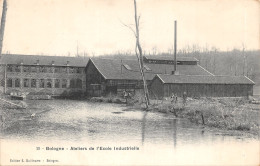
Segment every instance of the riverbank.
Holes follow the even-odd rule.
[[[224,130],[230,130],[239,131],[247,133],[252,134],[259,137],[260,127],[260,109],[259,104],[255,104],[252,99],[249,99],[241,97],[210,98],[188,98],[186,103],[184,105],[182,98],[178,98],[177,102],[172,103],[170,99],[162,100],[150,100],[151,104],[148,109],[145,109],[144,99],[139,98],[137,99],[129,99],[127,103],[125,99],[119,98],[115,98],[96,97],[89,100],[95,102],[116,103],[121,104],[125,103],[129,108],[125,110],[131,110],[136,109],[149,111],[154,112],[158,112],[166,114],[172,114],[179,118],[184,118],[188,119],[195,124],[210,127],[216,128]]]
[[[155,111],[164,113],[169,114],[174,114],[176,117],[189,119],[193,123],[226,130],[232,130],[243,131],[255,135],[259,136],[260,126],[260,121],[259,123],[260,115],[260,110],[259,105],[250,103],[250,100],[243,98],[207,98],[193,99],[189,98],[184,106],[182,99],[180,99],[175,103],[171,103],[169,100],[161,101],[152,100],[151,102],[152,104],[149,109],[149,111]]]

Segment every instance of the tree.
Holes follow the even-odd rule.
[[[0,58],[1,60],[2,53],[2,49],[3,43],[4,33],[6,18],[7,7],[7,3],[6,0],[4,0],[3,2],[3,6],[2,15],[1,22],[0,37]]]
[[[149,98],[149,94],[145,77],[144,67],[143,60],[143,51],[140,42],[139,26],[140,16],[137,16],[137,7],[136,0],[134,0],[134,9],[135,29],[130,26],[125,24],[121,22],[124,26],[128,27],[134,34],[136,39],[135,52],[136,56],[138,60],[140,72],[142,78],[143,84],[144,94],[146,107],[147,109],[150,104]]]
[[[135,51],[139,64],[140,71],[142,78],[143,82],[144,92],[146,108],[148,108],[148,106],[150,103],[149,98],[149,94],[146,81],[145,77],[143,61],[143,56],[142,49],[139,38],[140,38],[139,33],[139,24],[140,16],[137,17],[137,9],[136,0],[134,0],[134,4],[135,18],[135,32],[136,42]]]

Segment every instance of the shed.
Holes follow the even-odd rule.
[[[150,85],[151,96],[153,96],[156,98],[168,97],[176,93],[180,97],[185,91],[189,97],[236,97],[253,95],[253,88],[254,82],[245,76],[227,76],[197,75],[173,75],[157,74],[153,79]]]

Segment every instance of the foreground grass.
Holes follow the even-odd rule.
[[[176,117],[187,118],[191,121],[195,123],[217,128],[229,130],[234,130],[245,131],[251,133],[255,135],[259,135],[260,127],[260,110],[259,105],[254,104],[250,104],[249,101],[243,98],[202,98],[198,99],[188,99],[187,104],[183,106],[182,99],[175,103],[171,103],[170,101],[152,101],[152,105],[150,109],[152,111],[156,111],[166,113],[173,113]]]

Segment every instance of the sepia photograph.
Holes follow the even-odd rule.
[[[260,9],[260,1],[254,0],[97,0],[0,0],[0,28],[0,166],[27,165],[194,165],[260,165]]]

